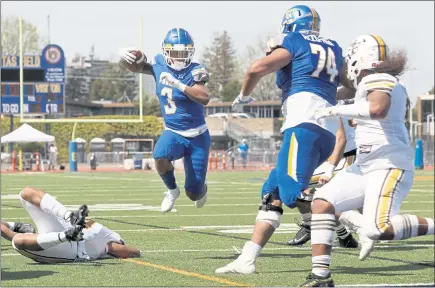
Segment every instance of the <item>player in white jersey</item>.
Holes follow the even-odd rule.
[[[325,184],[330,181],[334,174],[337,173],[354,162],[356,153],[355,134],[355,130],[350,123],[350,119],[344,117],[338,121],[339,125],[336,135],[336,143],[332,154],[326,162],[316,169],[311,179],[310,184],[318,187]],[[304,244],[311,239],[310,231],[311,227],[311,202],[316,189],[317,188],[312,188],[309,195],[300,200],[301,202],[297,208],[301,214],[302,221],[299,225],[300,229],[293,238],[288,239],[287,244],[293,246],[299,246]],[[338,238],[339,246],[346,248],[358,248],[358,243],[351,234],[340,221],[337,221],[337,225],[335,228]],[[340,100],[337,105],[343,105],[347,103],[349,99],[344,100]],[[352,92],[351,97],[355,96]]]
[[[387,58],[388,48],[381,37],[373,35],[362,35],[355,40],[349,48],[346,58],[347,66],[347,78],[354,83],[356,90],[355,103],[351,105],[337,106],[321,109],[315,113],[318,119],[329,117],[348,117],[356,120],[356,133],[357,155],[355,163],[336,175],[330,182],[318,190],[314,197],[312,208],[311,233],[312,257],[312,271],[302,287],[330,287],[334,285],[329,269],[331,248],[333,243],[335,220],[335,214],[363,207],[364,211],[359,222],[363,224],[365,235],[372,240],[399,240],[424,235],[434,235],[434,220],[413,215],[399,215],[400,205],[408,194],[412,185],[414,177],[413,150],[410,144],[404,119],[406,112],[407,95],[405,89],[395,76],[402,72],[406,62],[391,57]],[[403,69],[396,70],[396,66],[401,64]]]
[[[135,257],[140,257],[140,252],[138,249],[125,245],[119,234],[109,229],[98,223],[91,220],[84,222],[88,212],[86,205],[81,206],[78,212],[72,212],[68,210],[59,202],[49,194],[37,189],[30,187],[26,187],[19,194],[21,203],[37,226],[38,234],[17,234],[13,235],[12,242],[13,247],[21,254],[39,263],[59,263],[100,259],[109,256],[124,258]]]

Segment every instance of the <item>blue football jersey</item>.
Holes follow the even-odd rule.
[[[193,62],[186,68],[180,71],[172,70],[165,62],[163,55],[160,54],[156,55],[152,64],[154,77],[156,81],[156,94],[159,99],[161,109],[161,113],[164,119],[165,125],[168,128],[177,131],[184,131],[199,127],[205,124],[203,105],[195,102],[186,96],[182,91],[163,84],[159,82],[161,72],[168,72],[187,86],[192,86],[196,83],[200,82],[205,83],[209,81],[209,74],[205,68],[205,67],[198,63]]]
[[[336,93],[340,78],[340,72],[344,63],[344,59],[342,55],[342,49],[335,41],[316,36],[290,32],[291,33],[277,35],[268,42],[270,52],[277,48],[285,48],[292,56],[291,63],[278,71],[277,70],[276,84],[282,91],[282,102],[292,95],[301,92],[311,92],[321,97],[327,101],[332,105],[336,105]]]

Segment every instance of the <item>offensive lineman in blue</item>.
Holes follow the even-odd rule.
[[[341,48],[336,42],[319,36],[320,26],[320,17],[315,10],[304,5],[298,5],[289,9],[285,14],[282,22],[281,33],[272,38],[268,43],[268,50],[265,57],[253,63],[244,78],[241,92],[233,102],[233,109],[239,111],[247,104],[254,100],[250,95],[258,82],[264,76],[273,72],[277,73],[277,85],[282,91],[282,109],[285,120],[281,131],[283,135],[283,143],[279,153],[276,167],[270,174],[262,189],[262,204],[259,209],[253,234],[250,241],[246,242],[241,254],[236,260],[225,266],[217,269],[215,273],[238,273],[247,274],[254,273],[256,269],[255,265],[256,259],[280,223],[283,212],[282,203],[291,208],[296,207],[297,199],[304,199],[303,192],[308,189],[311,176],[316,168],[328,159],[333,150],[335,143],[335,136],[336,122],[316,121],[314,112],[319,109],[336,105],[336,94],[344,61]]]
[[[207,199],[207,186],[205,182],[210,144],[210,137],[203,113],[203,106],[208,104],[210,99],[205,84],[209,79],[209,75],[206,69],[200,64],[192,61],[195,50],[193,39],[187,31],[181,28],[174,28],[168,32],[162,44],[162,54],[156,55],[151,63],[147,63],[146,58],[141,51],[137,58],[138,49],[132,48],[123,49],[121,53],[121,64],[127,67],[130,71],[153,75],[156,81],[156,93],[159,99],[162,113],[164,120],[165,128],[156,145],[153,153],[156,169],[168,189],[161,205],[161,212],[168,212],[172,210],[180,192],[174,176],[174,168],[171,162],[184,157],[184,165],[186,178],[185,183],[186,194],[195,204],[197,208],[203,207]]]

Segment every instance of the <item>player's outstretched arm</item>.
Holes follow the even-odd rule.
[[[243,80],[241,93],[244,97],[250,95],[261,78],[271,73],[275,72],[289,64],[292,58],[291,54],[287,50],[282,48],[277,48],[272,53],[253,63],[250,67],[245,75]]]
[[[140,257],[140,251],[136,248],[114,242],[109,242],[108,245],[108,251],[107,253],[112,256],[120,258],[136,258]]]
[[[336,140],[334,149],[330,157],[328,162],[335,167],[336,167],[342,158],[347,141],[342,119],[340,117],[339,122],[339,128],[336,134]]]
[[[320,177],[319,182],[322,185],[327,183],[333,176],[334,171],[336,167],[340,161],[344,153],[345,146],[347,141],[346,136],[344,129],[344,127],[342,121],[343,121],[340,117],[339,122],[339,128],[336,134],[336,140],[334,149],[326,165],[327,165],[324,175]]]
[[[316,119],[321,119],[327,117],[341,116],[355,119],[376,120],[384,119],[387,115],[391,105],[391,96],[387,93],[380,90],[371,90],[367,96],[367,101],[360,101],[350,105],[343,105],[330,107],[318,110],[316,113]]]

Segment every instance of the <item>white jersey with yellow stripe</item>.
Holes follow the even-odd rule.
[[[407,130],[405,125],[405,121],[407,94],[404,86],[399,83],[398,79],[388,74],[379,73],[367,76],[362,79],[355,95],[355,102],[362,101],[367,101],[367,95],[371,92],[377,90],[384,92],[390,95],[391,99],[391,106],[385,118],[380,120],[357,120],[356,123],[355,139],[357,147],[357,153],[356,164],[360,166],[362,171],[365,172],[382,169],[397,168],[410,171],[414,171],[413,158],[413,150],[410,144]]]

